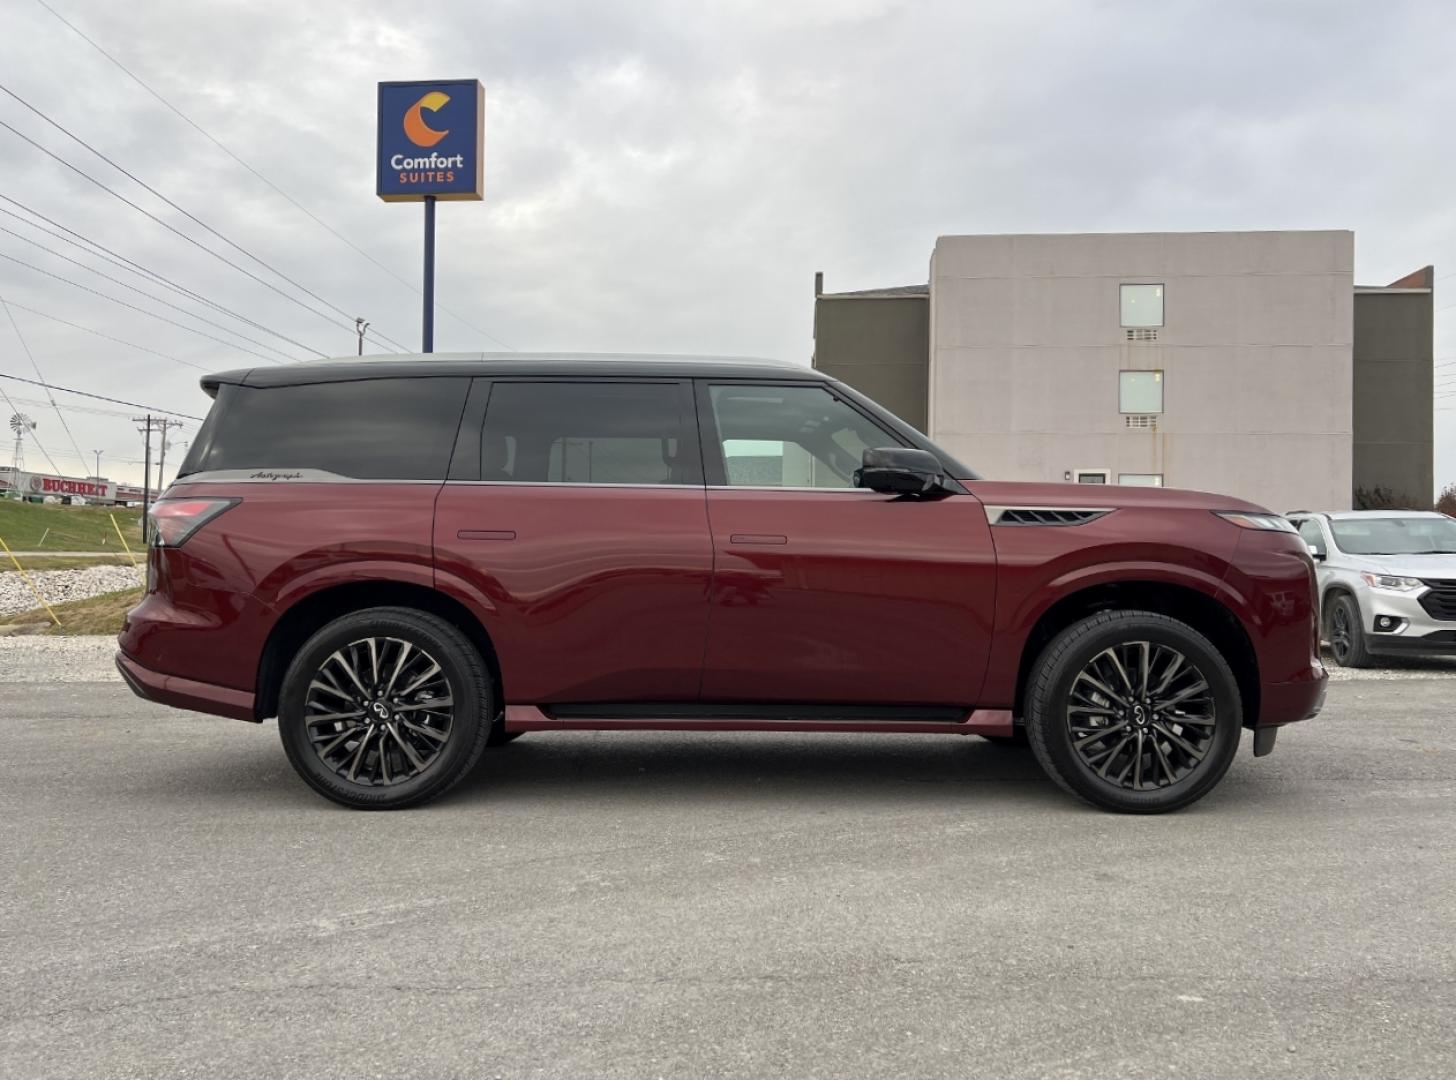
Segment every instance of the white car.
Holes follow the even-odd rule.
[[[1322,635],[1338,665],[1357,668],[1373,666],[1380,655],[1456,653],[1456,519],[1437,512],[1389,511],[1296,512],[1287,515],[1305,540],[1316,563],[1319,587]]]

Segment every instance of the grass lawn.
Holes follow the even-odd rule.
[[[130,546],[138,553],[142,550],[140,534],[140,511],[136,509],[92,507],[72,507],[55,504],[35,504],[0,498],[0,535],[13,551],[90,551],[121,552],[122,546],[110,519],[114,513]]]
[[[18,624],[50,624],[50,629],[46,633],[70,635],[102,634],[113,635],[119,633],[125,612],[140,602],[144,589],[137,587],[86,599],[51,605],[62,625],[56,628],[45,609],[37,609],[10,616],[0,616],[0,626]]]

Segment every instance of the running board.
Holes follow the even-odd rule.
[[[550,705],[507,705],[503,722],[506,731],[573,730],[650,730],[857,731],[968,734],[1011,736],[1015,730],[1010,710],[968,709],[940,706],[891,706],[712,704],[652,702]]]

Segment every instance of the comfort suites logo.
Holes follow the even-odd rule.
[[[415,201],[429,197],[444,199],[480,199],[483,90],[477,80],[428,83],[379,83],[377,179],[377,195],[388,201]]]
[[[448,130],[437,131],[429,127],[421,115],[421,110],[437,111],[449,102],[449,95],[433,90],[422,97],[406,111],[402,124],[405,135],[416,145],[423,148],[431,148],[448,134]]]

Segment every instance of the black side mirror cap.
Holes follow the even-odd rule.
[[[947,493],[952,489],[946,482],[943,466],[936,456],[927,451],[915,448],[891,447],[866,449],[863,453],[861,468],[855,471],[853,478],[854,485],[881,493],[916,496],[924,496]]]

